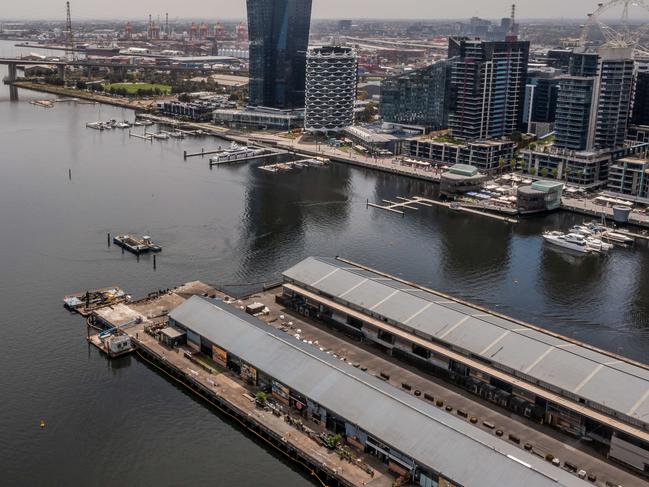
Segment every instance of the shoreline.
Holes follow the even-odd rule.
[[[310,156],[326,156],[332,161],[363,168],[429,182],[440,183],[440,174],[432,173],[424,173],[371,161],[367,161],[334,153],[322,152],[305,147],[295,147],[290,140],[285,142],[276,137],[270,138],[263,138],[258,134],[254,133],[246,134],[227,128],[203,122],[179,121],[169,117],[161,116],[151,113],[151,109],[157,100],[147,100],[148,105],[144,105],[142,100],[136,100],[122,99],[71,88],[20,81],[13,84],[18,88],[76,98],[133,110],[138,115],[158,123],[183,125],[190,128],[204,130],[222,139],[246,144],[251,141],[260,145],[265,145],[289,151],[297,150]],[[612,209],[603,207],[597,210],[582,208],[574,204],[567,204],[562,202],[561,210],[592,217],[601,217],[601,212],[605,213],[607,220],[613,221]],[[626,225],[643,229],[649,229],[649,217],[643,217],[632,214],[630,220]]]
[[[68,97],[72,97],[103,104],[124,108],[131,109],[137,112],[150,111],[152,106],[154,106],[157,100],[146,100],[146,104],[142,99],[134,100],[114,97],[102,94],[85,91],[74,88],[36,83],[25,81],[17,81],[13,84],[16,88]]]

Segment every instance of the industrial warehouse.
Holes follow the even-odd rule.
[[[185,332],[188,345],[210,355],[215,362],[236,372],[250,384],[269,391],[276,400],[332,432],[342,434],[368,452],[384,461],[394,473],[404,476],[424,487],[452,487],[474,485],[493,487],[505,485],[535,486],[581,486],[587,483],[549,463],[474,427],[470,423],[447,414],[442,410],[388,384],[269,326],[242,311],[219,300],[193,296],[170,313],[170,325]]]
[[[373,344],[393,356],[416,365],[494,403],[541,423],[549,424],[578,438],[586,438],[607,446],[608,457],[644,473],[649,467],[649,426],[645,419],[649,411],[649,370],[643,365],[517,321],[342,259],[308,258],[284,273],[283,304]]]

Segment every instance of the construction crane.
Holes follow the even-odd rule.
[[[580,43],[581,47],[588,47],[593,30],[598,30],[604,38],[603,47],[620,48],[632,48],[637,56],[645,57],[649,55],[649,49],[641,43],[649,30],[649,23],[638,26],[634,26],[629,23],[629,18],[640,18],[649,14],[649,2],[645,0],[610,0],[604,3],[599,3],[597,9],[593,12],[588,14],[587,21],[582,27]],[[604,22],[604,17],[610,17],[615,11],[620,11],[620,20],[614,26]],[[631,10],[635,12],[630,16]]]
[[[68,0],[66,3],[66,24],[64,34],[65,45],[71,50],[74,48],[73,41],[73,33],[72,29],[71,14],[70,3]]]

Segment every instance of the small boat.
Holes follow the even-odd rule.
[[[87,124],[86,122],[86,127],[89,128],[103,131],[105,128],[103,122],[88,122]]]
[[[115,125],[116,128],[125,129],[129,128],[131,127],[129,123],[125,122],[117,122]]]
[[[150,135],[156,139],[165,140],[169,139],[169,135],[165,133],[155,133]]]
[[[621,233],[612,231],[606,231],[600,236],[604,239],[618,244],[625,245],[632,245],[635,241],[633,238]]]
[[[173,138],[180,139],[184,139],[185,137],[185,136],[182,132],[178,131],[175,131],[168,133],[168,135]]]

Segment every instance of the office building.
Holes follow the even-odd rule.
[[[307,54],[306,85],[305,130],[309,132],[338,132],[354,124],[354,112],[357,88],[357,61],[356,52],[350,47],[327,46],[310,49]]]
[[[454,57],[458,58],[453,64],[451,80],[451,112],[449,118],[449,126],[453,137],[471,140],[500,138],[507,137],[521,128],[523,120],[524,101],[529,53],[529,42],[510,40],[502,42],[484,42],[476,39],[458,38],[450,38],[449,43],[449,58]]]
[[[309,36],[312,0],[247,0],[249,38],[250,76],[250,105],[281,109],[304,108],[305,88],[306,57]]]
[[[381,83],[380,117],[386,122],[424,126],[431,130],[440,130],[448,127],[448,117],[450,105],[450,92],[451,70],[454,59],[441,60],[429,66],[387,78]]]
[[[559,80],[556,75],[556,70],[553,70],[529,72],[528,77],[528,87],[533,86],[530,98],[531,102],[528,108],[532,113],[527,112],[532,122],[543,123],[554,123],[555,119],[558,95],[559,91]]]

